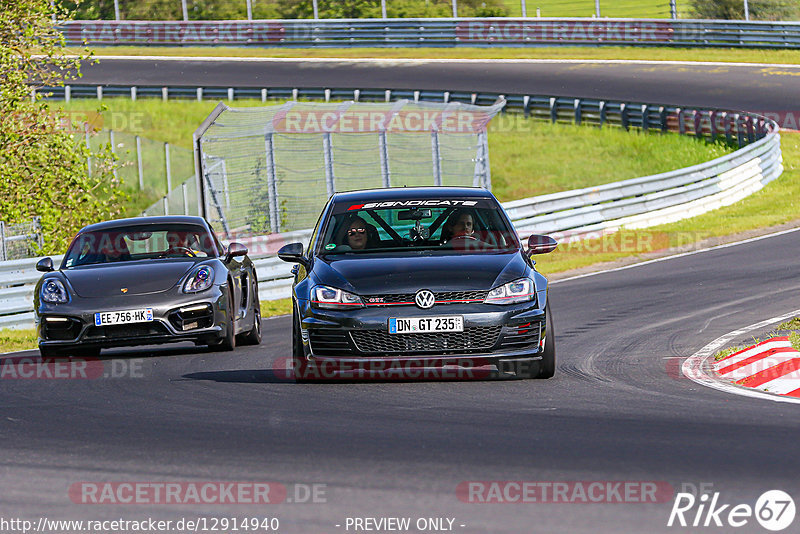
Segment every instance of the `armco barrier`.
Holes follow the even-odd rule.
[[[706,137],[724,137],[742,147],[733,153],[699,165],[666,173],[593,187],[509,202],[504,205],[521,237],[534,233],[550,233],[561,239],[572,239],[597,233],[612,232],[621,227],[640,228],[693,216],[733,203],[758,190],[781,174],[783,169],[777,125],[772,121],[752,114],[714,110],[684,109],[668,106],[541,96],[507,95],[508,108],[534,118],[583,124],[610,124],[628,128],[652,129]],[[34,269],[36,258],[0,263],[0,328],[33,326],[32,301],[33,286],[40,276]],[[290,266],[273,255],[284,243],[309,241],[310,230],[242,239],[249,248],[257,269],[260,298],[269,300],[288,297],[291,284]],[[269,89],[273,96],[341,98],[345,95],[365,100],[386,98],[441,99],[445,101],[494,102],[497,94],[473,93],[331,89]],[[265,92],[258,90],[257,94],[267,97]]]
[[[566,45],[598,46],[619,45],[715,47],[800,48],[800,22],[758,22],[703,20],[549,18],[409,18],[405,19],[354,19],[227,21],[74,21],[63,23],[61,28],[69,44],[108,45],[169,45],[293,47],[515,47]]]

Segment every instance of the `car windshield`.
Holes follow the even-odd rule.
[[[400,251],[452,251],[481,253],[518,248],[518,239],[514,230],[508,223],[499,205],[491,199],[435,200],[423,199],[417,200],[386,201],[360,204],[339,203],[332,208],[332,214],[324,227],[319,252],[324,255],[359,253],[380,253]]]
[[[125,262],[149,259],[174,258],[205,258],[217,256],[214,238],[204,227],[196,225],[180,224],[150,225],[120,227],[81,233],[74,239],[64,258],[63,267],[67,269],[86,265]]]

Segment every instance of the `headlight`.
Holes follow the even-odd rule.
[[[311,302],[313,307],[329,309],[346,309],[359,308],[364,306],[360,297],[351,293],[335,288],[324,286],[315,286],[312,291],[312,297]]]
[[[535,288],[533,280],[526,278],[522,278],[492,289],[483,302],[489,304],[510,304],[531,301],[534,297],[534,292]]]
[[[212,286],[214,279],[214,270],[208,265],[196,268],[189,276],[184,285],[183,290],[184,293],[193,293],[203,291],[208,289]]]
[[[46,302],[51,303],[65,303],[69,301],[69,297],[65,287],[61,281],[57,279],[47,279],[43,284],[41,290],[41,299]]]

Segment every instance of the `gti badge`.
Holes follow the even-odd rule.
[[[418,307],[422,309],[428,309],[434,306],[435,300],[434,294],[429,290],[421,290],[416,293],[415,298],[415,302]]]

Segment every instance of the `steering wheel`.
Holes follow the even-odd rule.
[[[451,238],[446,242],[451,243],[457,240],[462,240],[479,241],[479,239],[473,235],[467,234],[461,234]]]
[[[192,257],[196,257],[196,255],[193,250],[187,247],[177,246],[173,246],[166,252],[177,251],[181,251],[187,253],[186,255]]]

